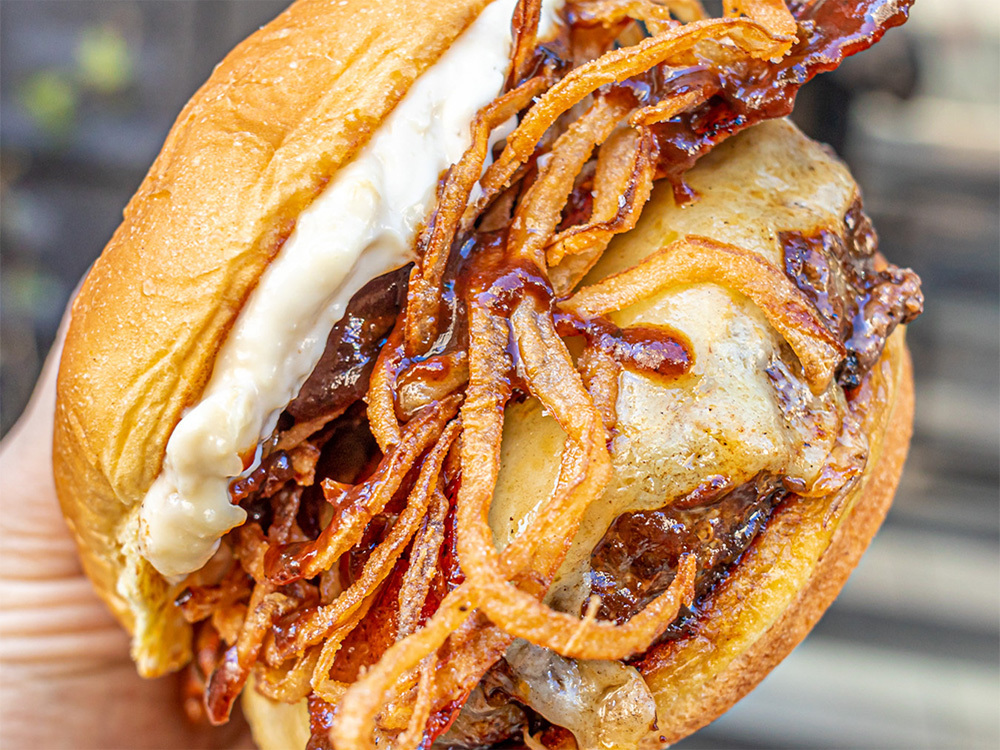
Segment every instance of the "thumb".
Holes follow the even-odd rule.
[[[0,476],[4,476],[4,487],[0,497],[0,571],[4,578],[27,579],[66,577],[80,573],[75,546],[59,508],[52,472],[52,441],[57,371],[68,318],[67,314],[45,363],[40,377],[27,408],[0,445]]]

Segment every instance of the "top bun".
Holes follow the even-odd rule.
[[[484,8],[487,0],[300,0],[233,50],[181,112],[152,168],[124,212],[124,220],[87,277],[75,301],[59,374],[54,443],[55,481],[62,506],[81,549],[84,567],[100,593],[133,636],[133,656],[142,675],[155,676],[182,666],[190,657],[190,628],[172,603],[177,593],[137,552],[137,513],[145,493],[160,471],[167,441],[185,409],[198,401],[218,351],[258,278],[290,234],[298,216],[340,167],[352,159],[421,73],[433,64]]]

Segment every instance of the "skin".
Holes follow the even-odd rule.
[[[224,727],[196,726],[186,719],[181,705],[179,676],[147,681],[138,676],[129,656],[129,638],[94,592],[78,561],[75,545],[59,509],[51,471],[53,413],[59,346],[50,353],[28,408],[0,445],[0,474],[3,478],[0,512],[0,748],[253,748],[243,716],[237,715]]]

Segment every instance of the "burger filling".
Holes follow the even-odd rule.
[[[263,275],[218,356],[210,380],[197,404],[184,415],[170,438],[162,471],[142,502],[140,541],[144,555],[165,577],[183,576],[201,567],[213,553],[222,534],[245,520],[241,509],[227,502],[226,488],[230,478],[258,460],[254,450],[261,436],[271,433],[280,414],[318,362],[330,327],[341,317],[351,296],[371,278],[412,261],[414,238],[432,203],[439,175],[469,146],[468,122],[503,86],[511,43],[509,21],[516,0],[497,0],[461,35],[438,62],[420,76],[375,135],[349,165],[341,169],[301,217],[277,257]],[[540,34],[550,33],[558,1],[547,1],[541,11]],[[502,127],[490,134],[491,143],[503,136]]]
[[[190,708],[220,723],[252,675],[254,689],[274,700],[308,705],[312,747],[475,747],[508,741],[548,747],[634,747],[657,730],[656,707],[636,661],[659,643],[684,636],[785,500],[817,497],[835,514],[864,469],[866,444],[857,424],[870,396],[863,388],[893,328],[914,318],[923,306],[916,277],[883,261],[859,201],[828,231],[781,233],[782,267],[751,250],[690,232],[620,269],[603,253],[613,237],[633,229],[657,179],[669,180],[678,205],[712,205],[685,176],[695,161],[736,131],[788,112],[798,86],[903,20],[901,5],[871,2],[729,2],[723,19],[706,19],[698,3],[569,2],[557,37],[538,44],[539,3],[517,3],[504,93],[471,116],[471,144],[441,177],[436,206],[418,235],[414,262],[353,287],[307,377],[260,426],[273,428],[245,472],[226,478],[230,513],[245,518],[212,553],[209,533],[193,548],[209,562],[187,578],[177,604],[196,627],[196,658],[189,671]],[[157,556],[155,539],[146,549],[164,572],[186,573],[197,561]],[[722,310],[696,334],[682,325],[689,311]]]

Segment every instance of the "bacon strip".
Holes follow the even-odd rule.
[[[581,290],[560,304],[560,308],[585,318],[596,317],[626,307],[668,287],[690,283],[714,283],[726,286],[750,298],[763,312],[771,324],[785,339],[799,358],[813,392],[819,394],[828,388],[845,353],[843,345],[825,326],[806,297],[784,273],[753,252],[700,237],[688,236],[661,249],[633,267]]]

